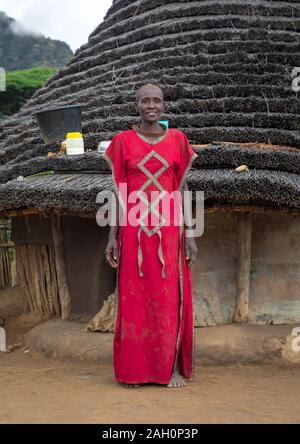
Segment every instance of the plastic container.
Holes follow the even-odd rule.
[[[111,143],[111,141],[101,141],[98,146],[98,152],[103,154],[110,145]]]
[[[79,132],[70,132],[72,133],[67,133],[67,137],[65,143],[66,143],[66,147],[67,155],[77,155],[84,154],[84,141],[81,133]]]
[[[62,142],[65,138],[66,133],[71,132],[82,132],[82,110],[80,105],[72,105],[58,108],[46,109],[37,112],[32,115],[36,118],[45,144],[50,144],[60,142]]]

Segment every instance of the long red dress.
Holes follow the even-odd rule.
[[[141,139],[134,130],[123,131],[114,137],[104,156],[112,171],[116,192],[122,205],[125,221],[129,220],[130,211],[140,202],[145,205],[137,212],[138,224],[120,226],[118,236],[119,256],[119,266],[117,274],[118,312],[115,329],[114,342],[114,368],[117,381],[129,384],[148,383],[168,384],[177,360],[180,374],[187,378],[191,377],[193,362],[193,326],[192,281],[191,271],[185,259],[183,226],[175,225],[174,207],[175,203],[171,201],[171,213],[169,227],[162,218],[163,213],[163,202],[167,194],[181,189],[188,171],[197,156],[190,145],[186,136],[180,130],[170,129],[162,140],[155,144],[148,143]],[[127,196],[133,191],[143,194],[143,199],[132,202]],[[156,191],[157,199],[150,208],[146,199],[151,200],[150,191]],[[127,188],[127,195],[124,191],[124,183]]]

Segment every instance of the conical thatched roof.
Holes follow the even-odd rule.
[[[211,144],[199,151],[199,160],[193,165],[201,170],[191,173],[190,182],[194,189],[204,189],[210,199],[245,200],[258,199],[273,205],[283,205],[300,208],[299,163],[300,134],[299,97],[292,89],[291,71],[296,66],[300,66],[299,33],[300,2],[294,1],[228,0],[220,1],[216,0],[202,1],[115,0],[105,19],[89,38],[89,42],[78,50],[70,63],[49,81],[23,108],[0,129],[0,181],[4,183],[21,175],[25,175],[46,169],[53,169],[57,172],[105,170],[106,165],[96,153],[72,159],[54,159],[45,157],[49,148],[44,146],[36,123],[30,114],[46,107],[82,103],[84,111],[83,131],[87,148],[95,150],[99,141],[111,139],[116,133],[131,126],[137,120],[134,99],[137,88],[147,82],[159,83],[166,90],[167,116],[171,125],[184,131],[194,144]],[[15,199],[10,199],[15,188],[13,180],[0,189],[0,207],[23,206]],[[233,168],[245,162],[255,170],[238,177]],[[280,145],[262,149],[259,143]],[[220,144],[213,141],[231,141],[233,145]],[[59,206],[57,202],[49,201],[46,206]],[[27,201],[26,205],[38,205],[35,201]],[[255,142],[244,147],[241,142]],[[91,202],[81,208],[92,207]]]

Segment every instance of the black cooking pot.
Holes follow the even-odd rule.
[[[45,109],[34,113],[33,116],[36,117],[45,144],[50,144],[58,142],[61,142],[66,139],[66,134],[69,132],[82,132],[82,107],[79,105],[72,105],[57,108]]]

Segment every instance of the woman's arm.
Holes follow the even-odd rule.
[[[185,249],[186,259],[190,268],[196,261],[198,252],[196,244],[194,237],[188,237],[185,235]],[[190,193],[186,193],[185,199],[187,200],[184,206],[183,204],[183,209],[185,229],[185,234],[188,229],[192,229],[192,201]],[[189,189],[186,180],[183,185],[182,192],[182,205],[184,201],[184,191],[189,191]]]
[[[117,239],[118,235],[119,223],[119,206],[117,203],[116,208],[116,223],[114,226],[111,222],[110,229],[108,243],[105,251],[105,255],[107,263],[113,268],[118,268],[119,262],[119,255]],[[114,195],[115,199],[118,204],[118,200],[116,193],[114,191]]]

